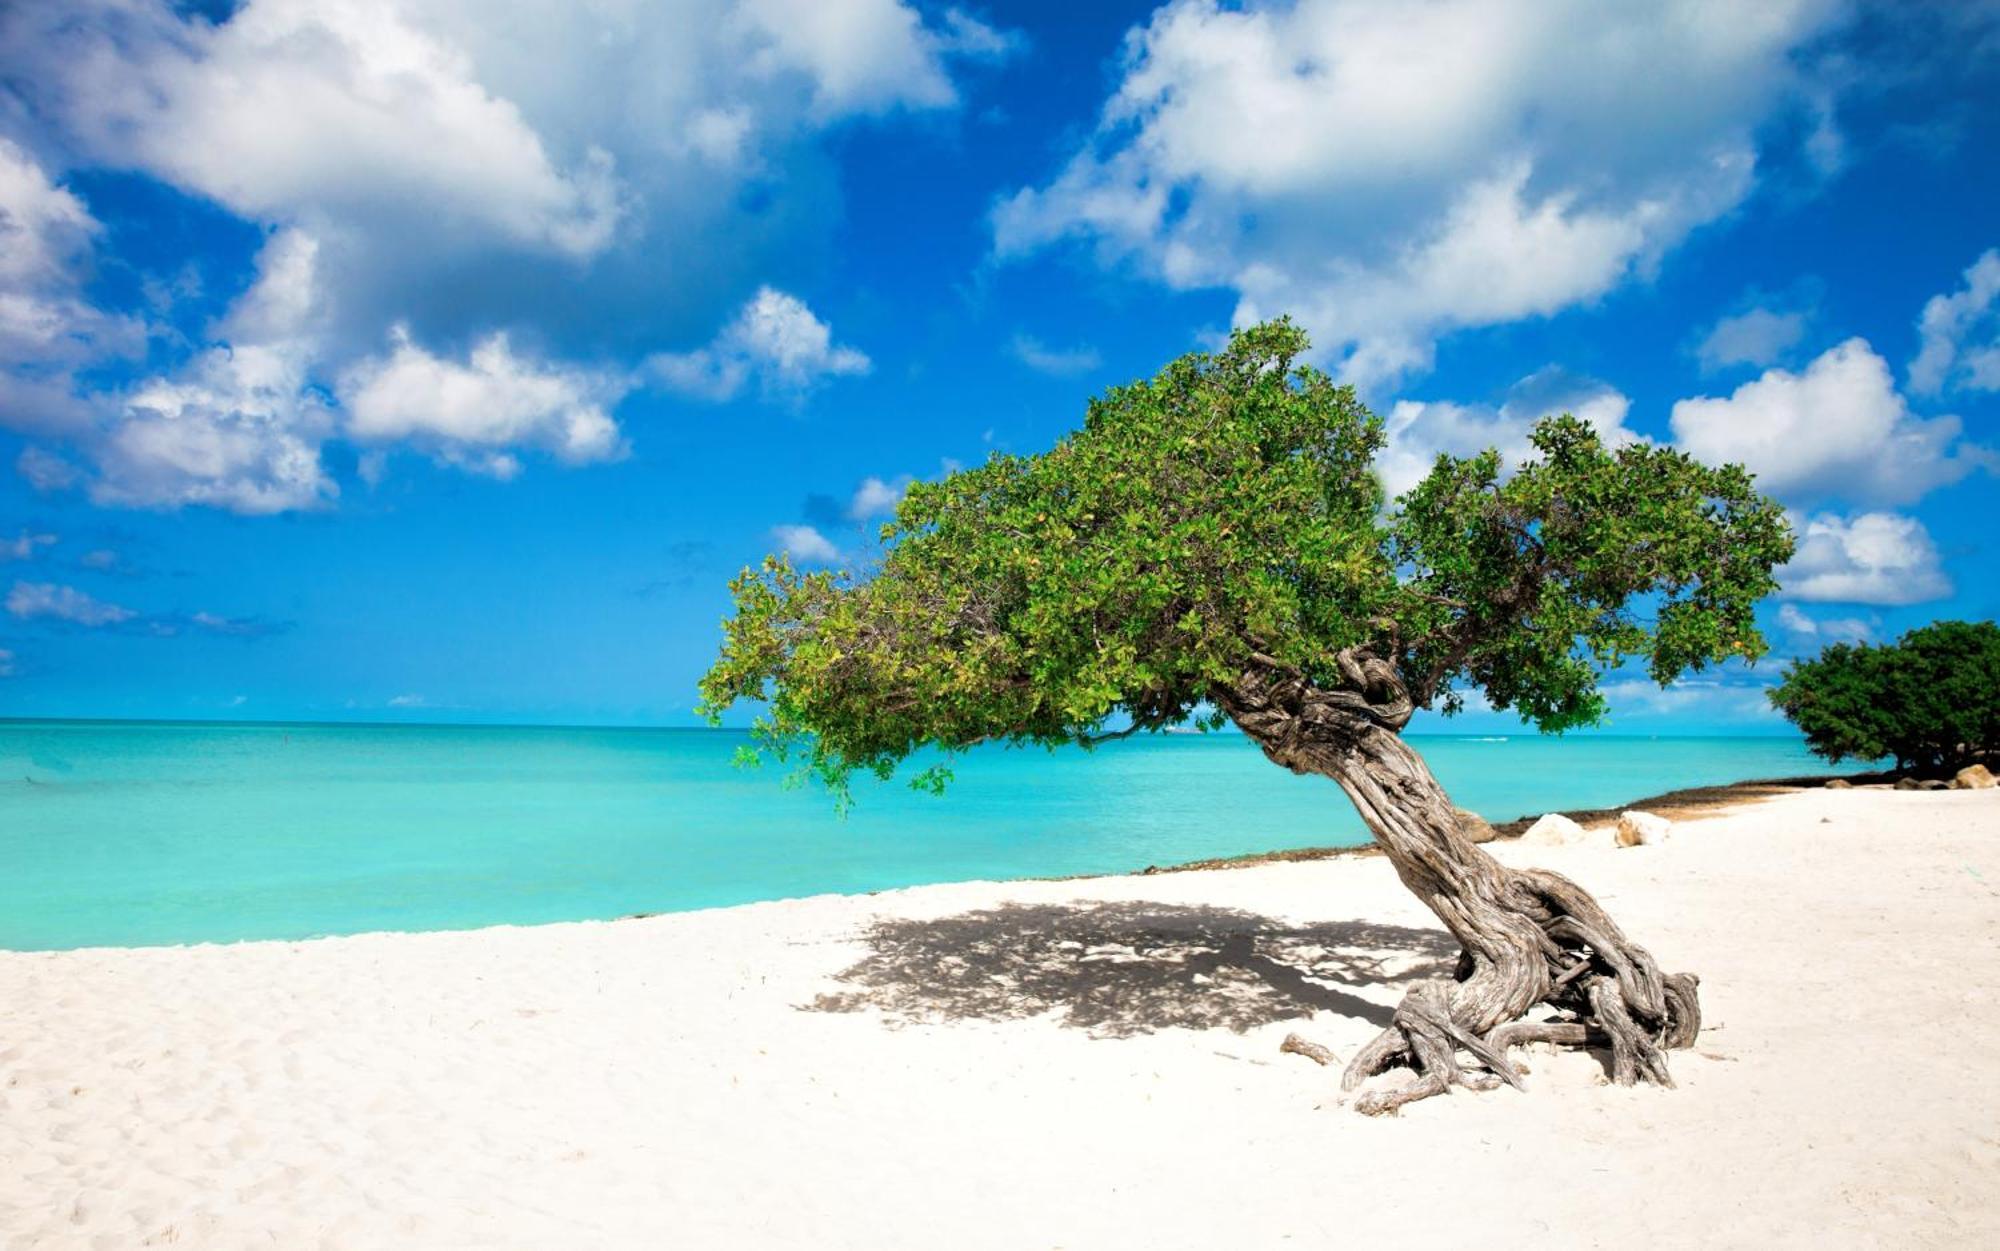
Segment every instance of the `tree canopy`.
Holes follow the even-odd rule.
[[[1372,468],[1384,427],[1350,389],[1300,361],[1307,339],[1283,319],[1235,332],[1223,352],[1184,355],[1152,378],[1113,388],[1089,404],[1083,427],[1038,456],[995,455],[983,465],[913,486],[881,533],[882,555],[872,572],[802,571],[780,556],[736,578],[721,656],[702,682],[703,708],[714,718],[737,700],[766,700],[758,742],[839,790],[857,768],[885,776],[922,746],[954,751],[988,740],[1054,745],[1196,721],[1220,724],[1211,696],[1257,664],[1281,666],[1331,690],[1351,683],[1356,649],[1392,664],[1413,705],[1455,711],[1471,689],[1548,731],[1586,725],[1602,717],[1601,674],[1640,661],[1656,681],[1766,650],[1752,613],[1793,544],[1781,512],[1738,466],[1711,467],[1644,441],[1609,448],[1588,424],[1565,415],[1534,428],[1535,457],[1508,475],[1497,453],[1439,458],[1427,479],[1392,504]]]
[[[2000,754],[2000,627],[1991,622],[1941,621],[1909,631],[1891,645],[1832,644],[1816,658],[1794,662],[1769,698],[1806,735],[1809,748],[1829,760],[1894,758],[1902,768],[1945,773],[1973,760]]]

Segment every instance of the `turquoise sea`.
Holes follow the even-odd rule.
[[[717,730],[52,722],[0,722],[0,948],[35,949],[301,937],[381,929],[420,930],[594,918],[947,881],[1111,872],[1275,849],[1362,843],[1366,834],[1332,783],[1284,773],[1236,734],[1146,736],[1093,751],[994,750],[969,756],[943,799],[892,784],[861,783],[852,815],[838,818],[821,791],[784,788],[779,772],[732,767],[742,734]],[[1794,738],[1412,737],[1458,802],[1497,821],[1549,809],[1604,806],[1681,786],[1825,771]]]

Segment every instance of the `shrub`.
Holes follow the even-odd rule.
[[[1810,750],[1829,760],[1894,758],[1901,769],[1941,775],[2000,751],[2000,626],[1987,622],[1942,621],[1910,631],[1895,643],[1879,645],[1834,644],[1814,659],[1794,662],[1769,698],[1805,734]]]

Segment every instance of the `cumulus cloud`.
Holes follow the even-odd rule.
[[[1517,383],[1498,406],[1461,404],[1448,401],[1399,401],[1391,408],[1384,421],[1387,442],[1375,464],[1391,497],[1404,493],[1428,475],[1440,453],[1464,458],[1495,447],[1509,467],[1519,465],[1535,455],[1527,436],[1540,418],[1566,412],[1587,422],[1610,445],[1616,447],[1642,439],[1624,424],[1631,405],[1627,397],[1599,381],[1575,377],[1551,366]]]
[[[955,106],[955,67],[1003,54],[1012,38],[954,10],[926,16],[905,0],[629,0],[578,7],[519,0],[247,0],[216,20],[169,0],[76,0],[72,3],[0,7],[0,76],[74,162],[145,171],[267,227],[299,226],[319,237],[330,255],[338,343],[367,350],[393,321],[409,320],[421,340],[463,342],[498,328],[533,326],[566,353],[601,335],[641,344],[713,314],[713,298],[823,229],[832,176],[823,135],[849,119]],[[743,193],[777,184],[792,193],[746,211]]]
[[[520,471],[517,449],[537,448],[570,465],[615,458],[625,447],[608,410],[630,386],[618,378],[523,357],[502,333],[483,338],[462,362],[425,350],[401,327],[392,329],[390,352],[350,363],[331,388],[316,378],[329,312],[320,243],[308,231],[289,229],[273,234],[259,254],[256,278],[211,329],[212,342],[178,368],[137,382],[91,424],[71,435],[95,469],[87,488],[96,503],[132,507],[212,506],[252,515],[322,507],[337,498],[338,487],[322,463],[322,446],[337,434],[368,445],[408,444],[456,466],[508,479]],[[51,454],[30,448],[19,469],[34,482],[56,488],[77,473]]]
[[[73,444],[95,473],[38,444],[23,449],[15,466],[37,490],[61,490],[85,481],[95,502],[131,506],[173,506],[199,502],[254,513],[309,506],[332,496],[335,487],[320,468],[318,446],[331,425],[326,406],[306,385],[311,346],[304,288],[311,284],[313,252],[309,238],[285,231],[269,241],[259,259],[257,278],[217,328],[217,334],[238,340],[205,347],[171,372],[140,379],[117,393],[78,394],[66,369],[54,377],[27,377],[27,384],[61,396],[60,420],[50,420],[51,408],[27,415],[0,402],[0,423]],[[34,368],[31,364],[0,383],[0,398]]]
[[[1051,348],[1032,336],[1021,334],[1015,336],[1010,346],[1013,356],[1035,371],[1057,377],[1069,377],[1091,372],[1101,366],[1101,356],[1095,348],[1085,345],[1067,349]]]
[[[1953,586],[1942,568],[1938,550],[1922,522],[1912,516],[1883,512],[1870,512],[1848,517],[1823,512],[1808,519],[1793,518],[1800,542],[1794,558],[1778,571],[1783,595],[1797,600],[1894,606],[1918,603],[1950,596]]]
[[[287,346],[245,345],[207,349],[177,375],[150,379],[127,396],[121,417],[90,446],[98,472],[88,489],[94,502],[119,506],[172,508],[193,503],[250,514],[268,514],[323,505],[339,493],[320,460],[320,444],[333,428],[333,414],[319,394],[306,388],[305,361]]]
[[[0,562],[32,560],[43,548],[55,545],[58,536],[48,533],[36,533],[23,529],[15,539],[0,539]]]
[[[837,562],[842,555],[834,543],[812,525],[779,525],[772,528],[772,537],[779,543],[781,550],[795,561],[804,564],[827,564]]]
[[[667,387],[716,401],[734,398],[754,379],[768,395],[796,394],[827,378],[866,374],[873,365],[862,351],[833,342],[831,328],[797,297],[763,286],[708,346],[686,353],[658,353],[648,359],[648,367]]]
[[[475,232],[534,246],[587,255],[607,242],[617,214],[609,157],[580,152],[563,168],[514,104],[483,86],[469,57],[394,3],[253,0],[219,23],[181,17],[165,4],[83,1],[58,14],[18,15],[7,32],[28,53],[55,54],[61,62],[35,67],[26,80],[44,107],[63,120],[88,154],[107,163],[142,168],[254,220],[288,222],[368,219],[417,205],[437,234]]]
[[[847,518],[858,523],[893,513],[914,479],[909,475],[903,475],[890,482],[876,476],[867,476],[858,486],[846,510]]]
[[[337,490],[319,461],[322,444],[346,432],[334,395],[352,378],[363,393],[358,431],[397,429],[434,456],[489,473],[513,473],[524,447],[573,463],[606,459],[622,447],[609,408],[629,385],[567,361],[629,361],[716,318],[723,294],[741,292],[768,264],[825,235],[835,174],[825,134],[852,119],[955,107],[961,67],[1010,55],[1020,40],[955,9],[920,9],[908,0],[625,0],[578,10],[526,0],[247,0],[216,15],[165,0],[75,0],[75,4],[0,6],[0,64],[15,121],[32,126],[49,169],[108,168],[154,176],[270,232],[253,284],[213,326],[177,326],[162,340],[189,344],[180,360],[112,393],[78,388],[79,366],[145,348],[147,325],[96,311],[78,295],[99,230],[80,197],[18,147],[0,141],[0,425],[70,446],[31,446],[17,466],[40,490],[85,483],[98,503],[268,512],[326,504]],[[779,392],[868,367],[792,298],[766,291],[718,341],[683,364],[683,382],[710,395],[756,380]],[[519,383],[531,394],[479,420],[455,401]],[[408,330],[385,355],[384,336],[397,324]]]
[[[795,70],[812,80],[814,111],[823,116],[877,112],[896,107],[931,108],[956,104],[959,97],[944,64],[950,55],[998,60],[1019,48],[1019,37],[997,30],[959,9],[946,10],[941,28],[927,28],[920,13],[900,0],[746,0],[735,17],[753,36],[752,66],[760,72]]]
[[[1960,441],[1961,423],[1954,415],[1926,419],[1915,416],[1896,388],[1887,363],[1863,340],[1855,337],[1823,353],[1799,373],[1774,368],[1737,388],[1729,397],[1697,397],[1676,402],[1669,419],[1679,447],[1706,462],[1742,462],[1757,474],[1761,489],[1793,500],[1838,497],[1864,504],[1899,504],[1914,501],[1934,488],[1958,480],[1977,466],[1993,464],[1992,452]]]
[[[1760,306],[1745,312],[1720,319],[1697,347],[1697,356],[1704,373],[1737,365],[1770,366],[1801,341],[1805,331],[1806,315],[1802,312],[1776,312]]]
[[[801,515],[809,525],[838,531],[853,528],[892,514],[914,480],[914,475],[904,474],[891,479],[873,475],[865,476],[849,496],[841,497],[820,493],[810,493],[804,498]]]
[[[362,442],[407,442],[428,450],[447,463],[504,479],[517,475],[521,464],[509,448],[536,447],[571,465],[618,458],[625,451],[619,430],[607,411],[627,389],[624,381],[528,359],[515,352],[505,334],[495,334],[476,345],[463,363],[440,357],[413,343],[406,328],[397,327],[390,355],[357,363],[341,379],[339,392],[346,414],[346,433]]]
[[[1791,603],[1780,604],[1777,618],[1780,626],[1797,640],[1813,643],[1826,642],[1865,642],[1873,635],[1874,625],[1869,621],[1855,617],[1821,619],[1810,616]]]
[[[70,280],[72,263],[101,228],[74,193],[52,181],[42,167],[14,142],[0,137],[0,282],[9,290],[38,285],[62,285]]]
[[[137,354],[144,346],[145,328],[137,319],[104,313],[80,295],[93,240],[102,228],[73,191],[57,183],[24,149],[0,137],[0,426],[30,434],[61,434],[84,427],[92,410],[79,393],[73,374],[78,367],[100,360]]]
[[[2000,390],[2000,306],[2000,250],[1988,250],[1964,272],[1964,288],[1953,293],[1936,295],[1927,301],[1919,319],[1920,351],[1908,368],[1910,387],[1919,393],[1932,394],[1954,387],[1972,390]]]
[[[24,620],[46,619],[90,627],[116,625],[133,620],[138,614],[128,608],[99,600],[75,588],[59,584],[18,582],[13,584],[5,603],[6,610],[14,617]]]
[[[1685,720],[1696,718],[1749,722],[1775,720],[1781,716],[1769,703],[1766,684],[1705,678],[1685,678],[1664,688],[1647,679],[1632,678],[1607,682],[1599,689],[1610,705],[1609,721],[1613,724],[1625,719],[1660,716]]]
[[[1049,183],[1004,197],[993,211],[994,252],[1004,260],[1070,239],[1092,246],[1104,263],[1128,263],[1175,288],[1222,287],[1236,292],[1238,324],[1285,311],[1297,314],[1348,379],[1376,385],[1429,365],[1435,340],[1450,330],[1554,313],[1602,295],[1741,202],[1754,184],[1759,127],[1809,97],[1793,54],[1841,14],[1828,0],[1798,0],[1758,6],[1754,17],[1685,0],[1635,11],[1576,0],[1308,1],[1245,7],[1209,0],[1174,0],[1129,35],[1122,73],[1093,134]]]
[[[323,274],[322,248],[319,239],[304,229],[288,228],[273,233],[258,254],[254,282],[238,296],[214,333],[227,343],[312,345],[325,328],[329,310]]]

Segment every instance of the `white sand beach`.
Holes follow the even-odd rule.
[[[954,885],[602,923],[165,949],[0,954],[0,1247],[369,1248],[1239,1248],[1355,1246],[2000,1246],[2000,792],[1904,793],[1803,791],[1680,825],[1659,847],[1494,845],[1503,860],[1554,866],[1584,883],[1667,969],[1699,972],[1707,1021],[1696,1050],[1674,1054],[1675,1090],[1609,1087],[1591,1055],[1526,1052],[1528,1090],[1439,1097],[1372,1121],[1340,1105],[1336,1074],[1277,1048],[1295,1030],[1346,1055],[1374,1033],[1405,982],[1451,956],[1445,936],[1379,857],[1063,882]]]

